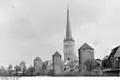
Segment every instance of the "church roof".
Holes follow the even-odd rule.
[[[69,40],[70,40],[74,41],[72,37],[71,29],[70,24],[70,23],[69,19],[70,21],[69,16],[69,9],[67,7],[67,17],[66,30],[66,36],[64,40],[64,41]]]
[[[33,60],[36,61],[42,61],[41,58],[37,57]]]
[[[53,56],[61,56],[61,55],[57,50]]]
[[[86,43],[84,43],[79,49],[79,50],[84,49],[89,49],[94,50],[91,46]]]
[[[115,54],[120,47],[120,46],[116,46],[118,47],[113,48],[110,54],[108,59],[110,59],[112,56],[113,58]]]

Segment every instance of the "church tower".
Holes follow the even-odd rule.
[[[63,42],[64,44],[64,61],[73,60],[74,60],[76,56],[75,55],[75,42],[73,38],[72,39],[72,35],[70,26],[70,22],[69,19],[70,21],[69,16],[69,9],[67,9],[67,17],[66,30],[66,37],[65,37]]]

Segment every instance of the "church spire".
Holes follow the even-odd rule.
[[[67,5],[67,17],[66,30],[66,40],[71,40],[72,38],[70,25],[70,23],[69,19],[70,21],[69,16],[69,7]]]

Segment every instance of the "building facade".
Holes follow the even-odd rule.
[[[86,69],[87,65],[86,67],[86,62],[90,62],[94,61],[94,49],[86,43],[85,43],[78,49],[79,61],[79,71],[82,72],[86,71],[87,67]]]

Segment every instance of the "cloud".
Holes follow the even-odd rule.
[[[63,40],[65,36],[66,22],[66,4],[69,4],[70,8],[70,20],[73,37],[75,40],[76,45],[77,49],[85,42],[89,43],[93,47],[95,48],[95,56],[100,57],[102,57],[106,55],[104,54],[109,54],[109,50],[115,45],[119,44],[120,42],[119,30],[120,30],[119,26],[120,26],[119,22],[120,20],[120,10],[119,12],[120,6],[120,1],[118,0],[66,0],[59,0],[61,1],[55,0],[50,1],[48,0],[42,1],[38,0],[34,1],[34,0],[5,0],[1,0],[0,4],[0,18],[1,16],[0,23],[0,43],[1,53],[4,53],[0,55],[1,57],[2,55],[0,62],[7,63],[12,62],[16,63],[21,59],[23,54],[24,54],[24,59],[26,59],[30,64],[30,60],[34,57],[38,55],[42,57],[44,59],[51,59],[51,57],[55,50],[59,50],[62,54],[63,52]],[[11,58],[10,57],[14,55],[17,56],[17,54],[21,58],[17,57],[15,58],[11,61],[10,62]],[[7,60],[2,58],[7,56]],[[28,60],[28,55],[30,56]],[[45,56],[49,54],[49,56]],[[19,58],[19,60],[15,59]]]

